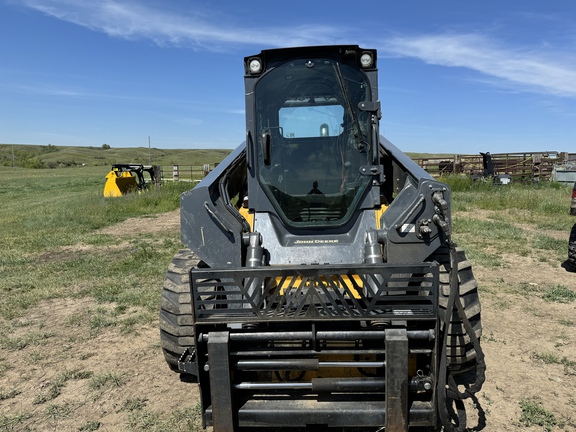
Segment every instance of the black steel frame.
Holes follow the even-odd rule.
[[[194,355],[187,358],[195,364],[182,363],[182,368],[197,371],[205,425],[212,425],[215,431],[234,431],[240,428],[322,425],[348,427],[386,426],[386,432],[400,432],[414,426],[432,426],[436,424],[435,387],[438,323],[437,318],[438,268],[435,262],[415,265],[391,266],[384,265],[264,267],[255,269],[192,269],[190,276],[197,343]]]

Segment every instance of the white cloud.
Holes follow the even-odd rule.
[[[518,89],[574,98],[576,94],[576,58],[572,52],[551,52],[527,47],[521,48],[506,47],[484,36],[471,34],[448,34],[444,35],[428,35],[409,37],[395,37],[382,42],[382,49],[391,55],[416,58],[430,64],[452,67],[468,68],[487,76],[497,78],[500,84],[512,85]]]
[[[213,12],[189,9],[185,11],[170,9],[170,2],[146,3],[136,0],[100,0],[96,1],[60,0],[21,0],[21,5],[44,13],[52,17],[118,38],[151,40],[160,45],[183,46],[214,51],[226,50],[241,45],[257,45],[275,47],[349,43],[350,29],[336,25],[293,26],[276,28],[236,26],[229,17]],[[417,58],[429,64],[451,67],[460,67],[478,72],[483,75],[475,78],[510,90],[525,91],[576,98],[576,55],[568,49],[564,52],[551,52],[551,47],[544,45],[536,47],[510,47],[480,34],[448,34],[397,36],[369,45],[380,45],[381,56],[388,55]]]
[[[14,92],[29,95],[40,95],[57,97],[76,98],[82,98],[87,96],[87,94],[81,91],[75,90],[69,88],[59,87],[42,84],[25,84],[11,83],[8,85],[4,84],[0,84],[0,90]]]
[[[225,17],[210,20],[198,11],[188,11],[184,14],[179,11],[155,8],[133,1],[103,0],[91,2],[80,2],[76,0],[23,0],[23,4],[29,8],[40,11],[50,16],[119,38],[132,39],[149,39],[160,45],[177,45],[190,46],[212,50],[218,50],[229,45],[239,44],[277,46],[296,46],[331,43],[340,38],[342,28],[318,25],[313,27],[292,27],[288,29],[237,27],[221,22]]]

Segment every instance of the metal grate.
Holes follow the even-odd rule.
[[[326,266],[321,265],[307,266],[287,266],[233,269],[192,269],[190,278],[193,307],[196,322],[235,322],[290,320],[355,319],[400,319],[404,320],[435,319],[437,310],[438,268],[435,263],[411,265],[382,265]]]

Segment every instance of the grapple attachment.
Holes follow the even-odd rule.
[[[190,272],[197,349],[183,356],[179,365],[183,372],[196,372],[201,389],[204,422],[220,431],[231,431],[238,427],[268,427],[317,425],[347,427],[386,426],[386,431],[407,430],[407,426],[429,426],[435,424],[435,370],[439,274],[436,263],[414,265],[376,266],[366,265],[340,266],[287,266],[229,270],[195,269]]]
[[[131,192],[140,191],[148,188],[150,183],[156,183],[160,171],[159,166],[146,166],[139,164],[114,164],[111,170],[107,175],[104,190],[104,197],[119,197]],[[148,183],[144,177],[144,172],[148,173],[149,179]]]

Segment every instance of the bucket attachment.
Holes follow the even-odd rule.
[[[147,189],[149,185],[144,178],[144,172],[148,173],[151,183],[156,183],[157,173],[159,170],[159,166],[146,166],[138,164],[115,164],[107,175],[104,190],[104,197],[119,197],[128,193]]]
[[[123,172],[112,170],[107,174],[106,178],[107,180],[105,184],[104,191],[104,197],[118,197],[132,191],[138,190],[138,184],[135,176],[134,176],[129,172]]]

